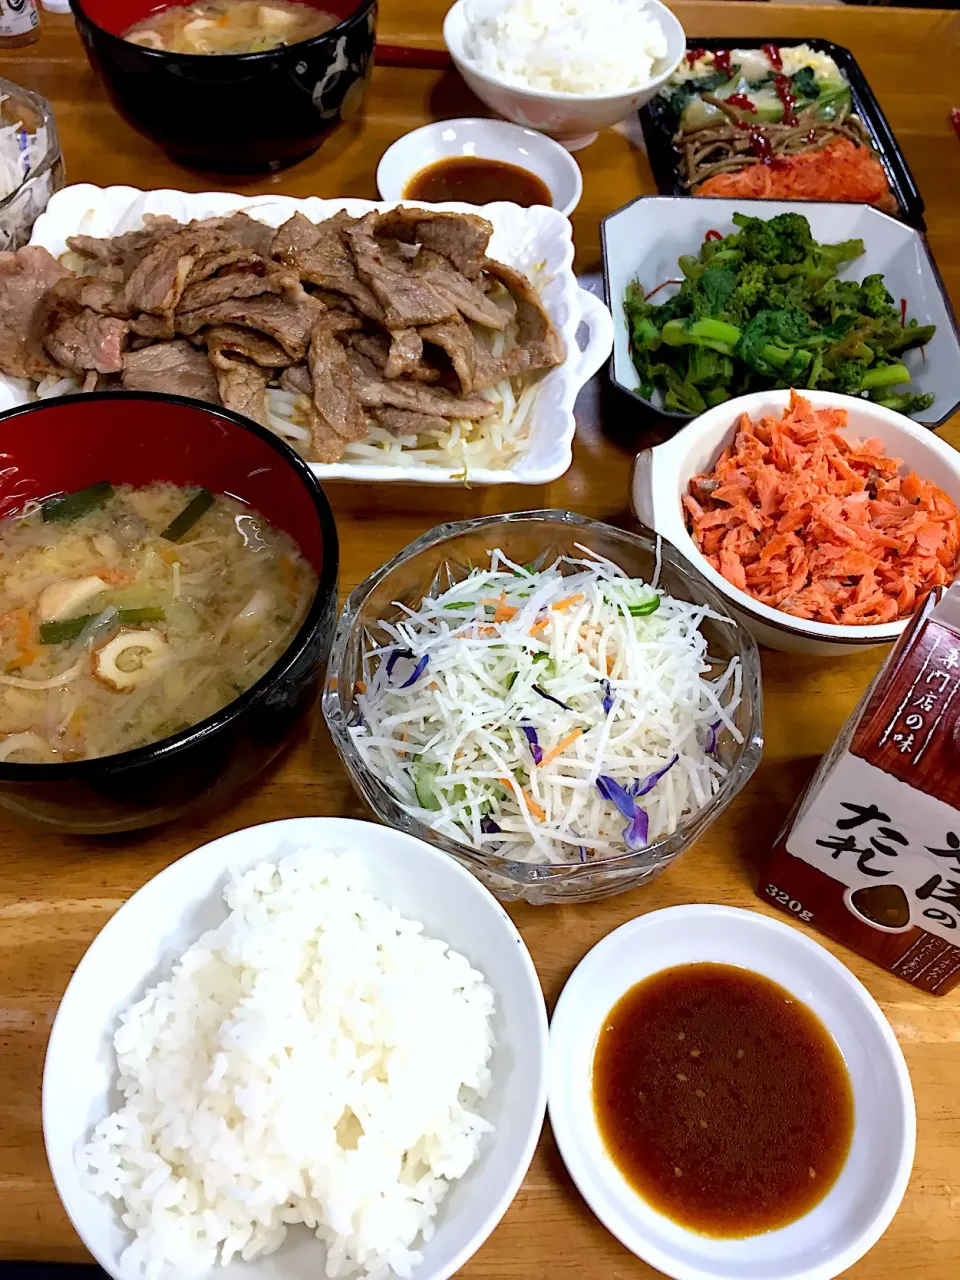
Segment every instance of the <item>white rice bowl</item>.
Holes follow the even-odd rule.
[[[44,1080],[44,1134],[57,1188],[87,1248],[115,1280],[216,1275],[260,1280],[393,1275],[442,1280],[462,1266],[504,1213],[531,1159],[544,1111],[545,1008],[532,963],[503,909],[471,875],[428,845],[386,828],[338,819],[299,819],[241,831],[196,851],[160,874],[118,912],[91,946],[67,990],[50,1041]]]

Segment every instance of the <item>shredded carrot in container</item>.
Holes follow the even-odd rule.
[[[546,812],[532,796],[526,791],[512,778],[505,776],[499,780],[516,791],[523,800],[536,820],[542,822],[546,820]]]
[[[743,415],[733,444],[722,453],[710,474],[695,476],[682,500],[691,536],[711,565],[735,587],[763,603],[797,617],[830,624],[857,625],[888,623],[909,615],[926,590],[951,583],[960,563],[960,512],[947,493],[914,473],[904,474],[901,460],[887,456],[879,439],[859,440],[845,433],[846,410],[817,408],[793,391],[790,406],[779,420],[769,415],[755,422]]]
[[[555,603],[550,607],[555,611],[565,611],[574,605],[582,601],[584,597],[582,593],[577,593]]]
[[[583,731],[581,728],[577,728],[564,738],[553,748],[542,756],[540,763],[540,768],[549,764],[560,755],[575,741],[581,736]]]
[[[536,636],[548,626],[550,619],[545,617],[538,620],[529,630],[529,634],[532,636]]]
[[[881,162],[867,147],[857,146],[849,138],[841,138],[824,147],[777,159],[776,166],[760,163],[752,164],[734,172],[714,174],[696,188],[696,195],[748,198],[839,200],[871,204],[887,212],[898,213],[898,205],[891,191]]]
[[[496,623],[508,621],[514,617],[518,611],[515,607],[509,606],[506,602],[506,594],[504,589],[499,598],[493,599],[485,599],[481,600],[481,604],[496,606],[496,611],[493,617],[494,624]]]

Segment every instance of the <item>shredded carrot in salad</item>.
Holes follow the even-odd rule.
[[[817,409],[795,391],[783,417],[741,418],[733,444],[723,452],[710,473],[694,477],[683,500],[690,535],[706,558],[732,585],[761,602],[796,617],[832,624],[859,625],[889,623],[912,613],[919,598],[932,587],[951,583],[960,563],[960,510],[939,487],[906,470],[899,459],[887,456],[881,440],[860,440],[846,433],[846,410]]]
[[[457,584],[397,619],[380,623],[389,641],[365,655],[351,733],[366,763],[410,813],[447,836],[511,858],[542,863],[584,862],[641,849],[675,830],[684,816],[700,808],[719,788],[742,735],[737,723],[743,675],[735,658],[717,676],[700,625],[713,615],[707,607],[672,598],[653,583],[629,578],[614,564],[580,547],[576,558],[562,558],[543,570],[516,565],[498,550],[491,553],[490,568],[475,569]]]

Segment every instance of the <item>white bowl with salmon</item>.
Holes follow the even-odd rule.
[[[637,455],[632,482],[632,503],[639,519],[671,542],[725,597],[731,609],[763,646],[788,652],[838,655],[897,640],[926,590],[950,583],[957,572],[960,529],[960,454],[939,437],[906,417],[867,401],[826,392],[773,390],[740,397],[709,410],[666,443]]]

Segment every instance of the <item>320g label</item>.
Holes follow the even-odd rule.
[[[776,885],[767,884],[764,892],[780,905],[797,915],[799,919],[805,922],[811,922],[813,918],[812,910],[805,909],[800,901],[790,897],[789,893],[780,889]]]

